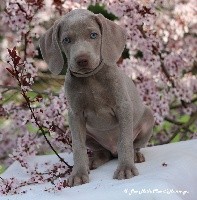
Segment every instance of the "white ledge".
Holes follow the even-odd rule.
[[[70,188],[66,188],[62,191],[57,193],[52,193],[44,192],[45,187],[50,187],[50,183],[31,186],[26,186],[21,190],[27,190],[27,194],[22,194],[5,196],[1,196],[0,200],[44,200],[48,199],[59,200],[111,200],[109,199],[118,200],[173,200],[197,200],[197,140],[191,140],[189,141],[176,143],[159,146],[145,148],[141,150],[144,154],[147,162],[136,164],[139,171],[140,175],[131,179],[123,180],[116,180],[112,179],[115,170],[117,166],[117,159],[111,161],[97,169],[91,171],[90,176],[90,183]],[[27,179],[28,176],[16,161],[15,163],[11,165],[1,177],[6,178],[13,176],[21,180]],[[54,163],[59,159],[54,155],[50,155],[46,156],[37,156],[29,161],[33,164],[33,163],[37,162],[41,164],[47,161]],[[73,164],[72,158],[72,154],[61,154],[69,164]],[[138,192],[147,192],[140,195]],[[171,193],[172,189],[176,193]],[[161,164],[165,163],[165,167]],[[159,190],[162,193],[158,193]]]

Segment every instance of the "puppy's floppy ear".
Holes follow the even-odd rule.
[[[39,40],[41,52],[44,60],[45,60],[48,65],[49,69],[52,73],[57,75],[61,73],[64,67],[66,67],[66,59],[60,47],[58,39],[58,34],[60,27],[59,20],[54,23],[54,24]]]
[[[101,52],[101,56],[105,63],[109,65],[112,64],[116,63],[121,56],[122,53],[124,49],[126,42],[126,35],[124,30],[118,25],[111,21],[107,19],[101,14],[97,14],[96,16],[96,20],[99,25],[100,25],[102,37]]]

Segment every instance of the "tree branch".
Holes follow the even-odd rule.
[[[161,61],[161,68],[163,72],[169,81],[172,85],[173,89],[174,88],[176,87],[174,81],[166,69],[163,62],[163,58],[161,57],[161,53],[158,53],[159,56]],[[181,100],[181,103],[184,108],[188,107],[187,106],[185,101]]]
[[[168,117],[165,117],[165,120],[176,125],[183,125],[185,123],[179,122]]]
[[[163,72],[169,81],[172,85],[172,87],[175,87],[175,84],[173,80],[165,67],[163,62],[163,58],[161,57],[161,53],[158,53],[159,56],[161,61],[161,68]]]
[[[188,129],[188,127],[194,123],[197,119],[197,112],[194,112],[191,116],[188,122],[180,126],[173,134],[169,139],[160,143],[156,144],[155,145],[155,146],[160,145],[167,144],[171,142],[180,132],[182,129]]]
[[[197,97],[195,97],[188,103],[185,102],[186,106],[192,103],[193,103],[197,102]],[[182,106],[182,104],[176,104],[178,105],[174,105],[170,106],[170,109],[174,109],[178,108]]]

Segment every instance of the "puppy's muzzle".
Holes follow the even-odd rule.
[[[76,64],[80,67],[87,67],[89,63],[89,60],[87,55],[81,55],[77,57],[76,56],[75,62],[76,60]]]

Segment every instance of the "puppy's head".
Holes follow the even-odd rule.
[[[68,68],[74,75],[78,75],[85,76],[89,74],[95,70],[101,63],[101,61],[108,65],[112,65],[116,63],[120,57],[125,45],[126,39],[125,34],[121,27],[117,25],[100,14],[97,15],[87,10],[82,9],[78,9],[70,12],[55,22],[53,26],[40,38],[40,46],[43,58],[47,63],[51,72],[55,74],[60,74],[64,67]]]

